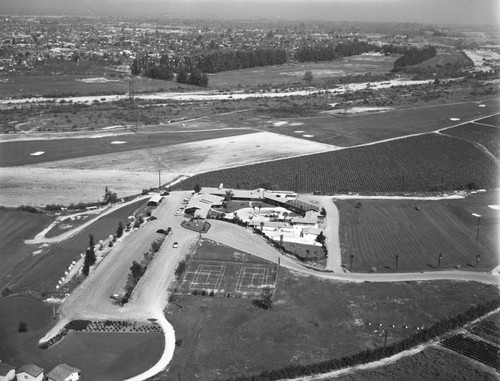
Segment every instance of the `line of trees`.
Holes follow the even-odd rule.
[[[260,372],[260,374],[239,376],[228,379],[234,381],[268,381],[286,379],[330,372],[336,370],[376,361],[389,357],[401,352],[412,348],[462,326],[500,307],[500,298],[495,299],[478,305],[472,306],[462,313],[454,317],[450,317],[440,320],[432,326],[419,331],[409,337],[385,347],[380,347],[372,349],[365,349],[355,354],[306,365],[291,365],[278,369]]]
[[[305,62],[326,61],[348,56],[356,55],[371,51],[379,51],[382,49],[376,45],[363,41],[354,40],[352,41],[348,41],[336,44],[331,43],[311,46],[303,46],[298,49],[295,54],[295,59],[300,62]]]
[[[413,47],[409,48],[405,51],[403,56],[399,57],[394,63],[394,71],[398,71],[404,67],[418,64],[436,56],[437,52],[436,48],[432,46],[425,46],[427,47],[419,48]]]

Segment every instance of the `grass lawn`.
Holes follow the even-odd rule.
[[[196,232],[205,233],[210,229],[210,223],[204,220],[198,220],[196,219],[192,221],[188,221],[184,220],[181,222],[181,226],[185,228]]]
[[[317,62],[293,63],[282,65],[259,67],[222,72],[221,73],[209,74],[209,84],[210,88],[228,89],[232,90],[238,87],[238,85],[249,86],[256,86],[264,84],[268,85],[273,84],[292,84],[305,85],[303,79],[305,71],[311,71],[315,79],[336,77],[348,75],[364,74],[368,72],[373,73],[385,73],[390,71],[393,67],[393,63],[397,57],[386,57],[366,56],[358,55],[325,62]]]
[[[133,76],[119,74],[107,75],[97,73],[93,76],[85,75],[46,75],[42,74],[38,75],[28,75],[24,76],[12,75],[8,77],[8,82],[2,84],[0,91],[0,98],[10,97],[14,94],[19,97],[24,96],[82,96],[112,94],[127,94],[129,91],[129,84],[133,81],[135,93],[158,91],[177,91],[180,89],[193,89],[192,86],[184,85],[171,81],[165,81]],[[92,81],[95,78],[103,78],[106,80]]]
[[[324,251],[321,246],[311,245],[289,242],[283,242],[283,246],[286,250],[295,254],[299,257],[307,261],[316,261],[321,260],[326,258]],[[275,242],[279,243],[279,240]]]
[[[38,247],[26,245],[22,242],[26,239],[32,238],[52,222],[53,218],[41,213],[32,213],[24,212],[13,209],[0,208],[0,223],[3,227],[0,232],[0,291],[6,285],[15,273],[13,270],[17,266],[26,258],[32,256],[32,253],[38,249]]]
[[[496,240],[499,223],[499,212],[486,206],[494,203],[497,192],[482,194],[472,195],[463,200],[430,201],[420,202],[413,201],[361,200],[361,208],[354,207],[360,200],[344,201],[335,201],[340,213],[340,238],[343,264],[350,268],[350,255],[354,254],[353,265],[353,272],[366,272],[374,268],[379,272],[396,272],[395,256],[399,254],[398,271],[403,272],[437,270],[439,253],[442,254],[440,269],[453,269],[459,266],[465,270],[489,271],[498,265],[498,244]],[[471,215],[475,212],[482,215],[479,240],[476,242],[477,226],[477,218]],[[481,256],[476,264],[476,255]],[[413,205],[417,206],[420,210],[414,210]]]
[[[278,126],[269,126],[268,130],[300,138],[308,134],[308,139],[343,147],[357,145],[410,134],[429,132],[445,127],[493,113],[499,111],[497,99],[492,99],[480,103],[487,105],[483,108],[478,107],[478,102],[465,102],[409,108],[402,108],[391,111],[376,114],[327,116],[311,118],[299,118],[285,119],[286,124]],[[451,121],[450,118],[460,118],[460,121]]]
[[[383,331],[377,324],[387,327],[394,324],[396,328],[389,328],[388,343],[408,336],[419,326],[429,326],[438,319],[457,314],[473,304],[496,297],[497,291],[495,287],[475,283],[453,282],[409,282],[393,284],[375,284],[369,283],[355,284],[321,280],[297,275],[282,268],[277,286],[277,293],[274,298],[274,306],[269,312],[253,306],[250,299],[206,297],[188,295],[178,296],[177,304],[170,304],[166,311],[168,320],[173,324],[179,344],[168,370],[154,379],[159,380],[176,380],[179,373],[183,379],[199,379],[208,380],[258,372],[266,369],[279,368],[289,364],[312,363],[326,359],[354,353],[364,348],[383,346]]]
[[[10,269],[11,276],[6,283],[15,291],[55,291],[55,286],[69,264],[82,253],[86,250],[89,240],[89,234],[93,234],[95,243],[115,233],[119,222],[126,224],[128,217],[146,201],[142,200],[131,204],[101,218],[74,236],[60,243],[42,247],[42,245],[27,245],[23,244],[17,245],[11,244],[0,252],[1,258],[11,262],[14,257],[17,264]],[[34,251],[40,248],[44,251],[34,256],[27,250]],[[32,238],[38,231],[34,231],[28,238]]]
[[[19,141],[2,143],[0,154],[0,166],[13,166],[34,164],[59,160],[112,153],[130,151],[148,148],[179,144],[208,139],[212,139],[230,136],[244,135],[257,131],[245,129],[239,130],[229,130],[169,133],[160,134],[156,133],[149,134],[147,133],[95,138]],[[33,156],[29,154],[44,150],[44,155]],[[126,142],[122,144],[113,144],[117,141]]]
[[[140,373],[153,365],[160,358],[163,348],[164,339],[162,333],[92,333],[74,332],[65,337],[61,342],[47,350],[42,350],[37,347],[38,340],[43,337],[55,322],[52,318],[52,306],[30,297],[11,297],[0,299],[0,357],[2,361],[17,367],[25,364],[32,363],[44,368],[48,372],[59,363],[66,363],[82,370],[82,379],[100,381],[122,380]],[[17,332],[19,321],[27,322],[27,333],[21,333]]]
[[[353,372],[349,375],[331,378],[338,381],[398,381],[402,380],[423,381],[433,380],[448,381],[466,380],[483,381],[493,381],[497,379],[498,375],[492,369],[471,360],[466,357],[439,347],[431,347],[413,356],[403,358],[391,364],[374,369],[362,370]]]

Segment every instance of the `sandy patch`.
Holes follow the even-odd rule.
[[[337,147],[329,145],[268,132],[261,132],[252,134],[213,139],[175,145],[84,157],[19,167],[0,168],[0,176],[2,180],[0,187],[0,205],[17,206],[21,204],[44,205],[51,203],[69,204],[69,202],[92,201],[102,198],[105,186],[118,193],[119,197],[140,193],[142,189],[158,186],[158,171],[161,170],[161,180],[163,184],[183,176],[187,176],[208,171],[313,153],[325,152],[337,149]],[[258,144],[259,150],[254,149]]]
[[[44,154],[46,152],[44,151],[36,151],[38,152],[31,153],[30,156],[39,156]]]
[[[284,121],[277,121],[279,122],[275,122],[274,121],[273,126],[277,127],[282,126],[288,124],[288,122]]]
[[[496,210],[500,210],[500,205],[488,205],[489,208]]]
[[[314,135],[304,134],[306,135],[302,135],[303,137],[310,138],[314,137]]]
[[[41,250],[37,250],[33,252],[32,251],[32,255],[37,255],[41,253],[43,251]]]
[[[454,117],[450,118],[450,121],[458,121],[461,119],[459,118]]]
[[[109,79],[102,77],[98,77],[94,78],[90,78],[78,79],[77,81],[85,83],[100,83],[113,82],[117,82],[120,80],[115,80]]]
[[[294,131],[295,133],[300,134],[306,132],[303,130],[298,130]]]
[[[368,113],[372,113],[385,112],[394,110],[394,108],[390,107],[350,107],[352,108],[342,109],[338,109],[334,110],[324,112],[326,113],[331,114],[353,114]],[[331,105],[335,105],[337,104],[333,104]]]
[[[112,144],[119,145],[121,144],[125,144],[128,142],[124,141],[113,141],[109,143]]]
[[[481,104],[477,106],[483,108],[487,106],[485,104]]]
[[[304,124],[301,122],[294,122],[290,123],[290,126],[301,126]]]

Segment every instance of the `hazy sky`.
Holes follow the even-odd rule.
[[[35,14],[82,14],[97,15],[101,14],[160,15],[199,18],[209,17],[214,18],[253,18],[307,20],[337,20],[382,21],[469,24],[486,24],[497,25],[500,18],[500,0],[0,0],[0,14],[30,13]]]

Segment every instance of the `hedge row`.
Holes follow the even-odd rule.
[[[355,366],[380,360],[394,355],[440,336],[451,330],[459,328],[481,316],[500,307],[500,298],[487,302],[472,306],[462,313],[454,317],[444,319],[427,328],[422,329],[409,337],[398,342],[387,346],[386,348],[381,347],[372,349],[367,349],[352,355],[340,358],[336,358],[316,363],[305,365],[290,365],[280,369],[271,370],[267,370],[255,375],[249,375],[239,376],[227,379],[233,381],[268,381],[299,377],[324,373],[349,367]]]

